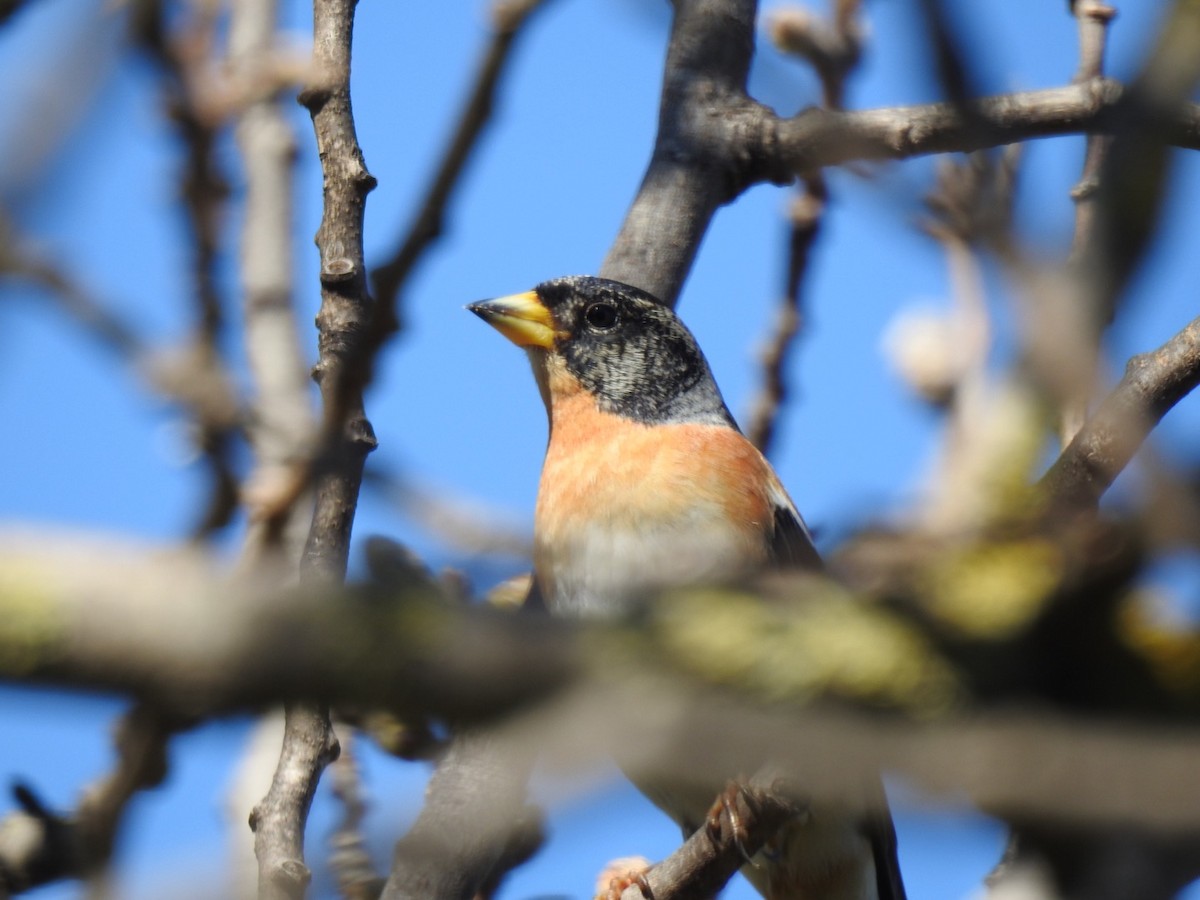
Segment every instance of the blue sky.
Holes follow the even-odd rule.
[[[381,445],[370,464],[528,532],[545,436],[544,413],[521,355],[461,308],[466,302],[521,290],[552,276],[596,271],[640,180],[652,142],[669,11],[666,0],[551,0],[524,35],[501,104],[452,206],[446,237],[421,264],[404,299],[408,331],[387,351],[367,407]],[[100,0],[39,0],[0,32],[0,70],[12,96],[0,112],[0,195],[23,229],[73,274],[157,341],[181,340],[190,320],[184,220],[176,202],[179,147],[162,119],[151,66],[119,57],[120,21]],[[936,448],[936,419],[893,377],[879,349],[885,328],[899,311],[922,305],[946,307],[948,285],[940,250],[912,227],[933,166],[926,160],[831,177],[833,199],[809,281],[807,326],[790,374],[798,387],[773,458],[807,520],[826,538],[911,502]],[[11,436],[1,445],[0,520],[170,542],[184,536],[206,483],[188,459],[181,418],[35,292],[5,285],[0,294],[0,402]],[[485,38],[483,2],[400,4],[360,3],[352,86],[360,143],[379,186],[367,202],[367,259],[380,259],[407,221],[452,125]],[[696,333],[735,415],[744,415],[756,384],[755,348],[770,321],[784,263],[786,190],[760,186],[718,214],[682,296],[680,312]],[[134,895],[177,864],[212,873],[220,866],[222,792],[247,727],[241,723],[217,723],[175,742],[171,783],[139,801],[122,862]],[[108,764],[107,724],[121,703],[5,689],[0,692],[1,775],[22,775],[62,807]],[[659,857],[675,845],[675,829],[631,790],[619,787],[573,800],[556,814],[548,851],[515,877],[506,896],[589,895],[592,876],[608,858],[635,852]],[[1110,339],[1114,372],[1128,355],[1163,342],[1195,315],[1194,199],[1200,191],[1200,165],[1181,154],[1160,241],[1136,279]],[[974,3],[963,33],[988,91],[1065,84],[1076,69],[1075,30],[1062,2]],[[899,811],[902,856],[914,898],[962,898],[994,860],[1001,837],[994,826],[973,817],[935,815],[922,806]],[[912,2],[870,3],[870,49],[848,95],[856,108],[936,99]],[[1065,255],[1073,217],[1068,191],[1079,176],[1082,138],[1029,144],[1018,207],[1018,223],[1032,253],[1053,260]],[[310,358],[318,293],[313,235],[320,215],[320,180],[307,116],[297,106],[297,302]],[[387,497],[367,494],[355,526],[356,539],[381,532],[408,542],[434,564],[464,565],[484,578],[518,570],[520,559],[477,560],[405,516]],[[816,98],[816,82],[805,70],[763,48],[750,79],[754,95],[786,113]],[[420,771],[371,755],[366,759],[379,822],[394,830],[419,803]],[[1152,37],[1161,2],[1119,2],[1110,55],[1112,73],[1130,76]],[[1189,399],[1168,417],[1155,441],[1165,456],[1194,462],[1200,442],[1200,405]],[[236,322],[236,243],[229,243],[221,277]],[[284,3],[287,28],[303,43],[309,27],[307,5]],[[321,803],[311,833],[316,853],[331,810]],[[239,174],[231,140],[220,151],[236,189]]]

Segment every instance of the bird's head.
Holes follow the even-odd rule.
[[[582,391],[592,395],[602,410],[648,424],[675,422],[733,424],[706,362],[692,334],[671,309],[646,292],[622,283],[588,276],[570,276],[543,282],[531,291],[472,304],[467,307],[529,353],[534,372],[552,415],[555,400]]]

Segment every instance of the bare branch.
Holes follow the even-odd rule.
[[[351,531],[366,456],[377,444],[363,406],[364,373],[362,337],[372,317],[372,303],[367,291],[362,239],[365,198],[376,182],[367,171],[355,132],[350,96],[350,66],[355,0],[314,0],[314,58],[319,82],[304,89],[299,98],[311,113],[325,184],[323,217],[315,239],[321,256],[322,304],[318,314],[319,360],[314,370],[324,402],[323,449],[328,462],[317,478],[316,503],[300,567],[301,582],[310,585],[333,585],[344,579]],[[307,700],[287,707],[283,752],[270,790],[251,818],[259,867],[259,897],[288,899],[304,897],[309,877],[303,854],[303,838],[311,800],[324,767],[337,756],[338,747],[325,706]],[[268,530],[281,529],[293,504],[287,495],[272,512]],[[297,491],[307,484],[306,477],[293,483]]]
[[[737,178],[745,148],[754,149],[752,141],[740,133],[744,119],[760,125],[769,112],[746,99],[745,86],[754,44],[755,0],[677,0],[664,75],[657,136],[651,162],[635,199],[599,272],[602,276],[638,286],[674,307],[703,235],[718,207],[729,201],[751,182]],[[726,139],[731,132],[739,137],[732,147]]]
[[[802,284],[813,245],[819,233],[827,197],[825,181],[820,177],[806,180],[806,190],[793,198],[789,208],[790,229],[788,262],[784,288],[776,314],[774,330],[761,354],[763,383],[753,402],[746,435],[765,455],[769,455],[780,413],[789,395],[786,374],[791,352],[803,321],[802,304]]]
[[[362,793],[362,782],[349,727],[341,739],[341,752],[332,767],[332,788],[342,807],[342,818],[330,837],[331,850],[329,864],[336,876],[340,896],[346,900],[374,900],[379,897],[385,881],[374,870],[361,828],[368,807]]]
[[[185,725],[145,705],[136,707],[118,721],[114,738],[118,759],[116,769],[87,789],[76,810],[68,817],[59,816],[46,808],[30,788],[19,784],[13,789],[22,810],[7,817],[0,827],[0,896],[21,892],[54,881],[69,878],[87,878],[102,893],[108,865],[130,800],[137,792],[158,786],[167,772],[166,747],[169,736]]]
[[[737,823],[728,815],[721,816],[719,835],[702,826],[677,850],[644,874],[653,900],[690,900],[694,898],[714,896],[740,868],[748,857],[753,857],[789,818],[802,813],[804,808],[788,799],[790,785],[782,781],[774,770],[764,770],[744,785],[743,789],[734,793]],[[634,885],[625,889],[619,900],[646,900],[640,886]]]
[[[1200,383],[1200,319],[1196,319],[1159,349],[1130,358],[1123,377],[1047,472],[1040,484],[1054,505],[1063,509],[1086,509],[1094,507],[1152,430],[1169,410]]]
[[[351,529],[366,456],[377,444],[365,412],[362,394],[366,383],[364,335],[368,333],[374,305],[368,293],[362,243],[365,199],[376,183],[367,170],[355,133],[350,95],[350,59],[355,2],[351,0],[316,0],[314,7],[314,55],[321,82],[302,91],[299,98],[311,113],[324,175],[324,213],[315,239],[320,253],[322,301],[317,320],[319,335],[319,359],[314,371],[324,403],[323,448],[329,459],[318,477],[316,507],[301,567],[324,579],[340,580],[345,570]]]
[[[201,96],[206,73],[211,70],[217,26],[217,6],[197,4],[188,7],[189,17],[175,35],[168,32],[163,5],[155,0],[142,0],[132,20],[137,40],[162,71],[167,115],[175,126],[186,152],[181,175],[181,196],[190,226],[193,248],[192,275],[196,316],[188,354],[197,366],[215,372],[214,378],[225,378],[221,347],[225,318],[216,273],[219,251],[221,218],[229,188],[218,166],[214,151],[220,123],[203,114]],[[227,428],[213,427],[212,421],[200,419],[196,441],[213,475],[208,505],[193,530],[200,539],[228,525],[237,509],[239,480],[233,457],[235,435]]]
[[[246,196],[240,260],[246,352],[256,391],[248,428],[255,455],[255,468],[248,477],[243,498],[248,505],[252,525],[245,543],[252,557],[270,535],[261,522],[262,510],[283,508],[297,496],[293,483],[305,477],[305,463],[312,455],[315,430],[308,375],[293,301],[292,200],[295,139],[277,97],[268,93],[243,108],[237,126],[237,137],[246,171]],[[263,69],[275,55],[277,0],[243,0],[233,6],[230,31],[230,60],[234,77],[249,85],[264,79]],[[300,524],[304,509],[291,517],[293,526]],[[299,546],[286,557],[299,559]]]
[[[1095,79],[1081,84],[983,98],[973,102],[974,115],[969,120],[955,104],[947,103],[858,111],[837,112],[811,108],[778,123],[764,148],[766,158],[798,174],[855,160],[898,159],[944,152],[964,152],[1031,139],[1066,134],[1104,132],[1114,127],[1113,115],[1128,92],[1119,83],[1106,79]],[[1167,139],[1176,146],[1200,150],[1200,108],[1189,104],[1174,112],[1166,123]]]
[[[1075,203],[1075,226],[1071,254],[1072,261],[1078,265],[1094,239],[1096,197],[1101,172],[1111,137],[1103,134],[1089,134],[1086,139],[1085,156],[1081,178],[1070,193]],[[1080,67],[1075,80],[1083,82],[1104,76],[1104,61],[1109,23],[1116,14],[1115,9],[1099,0],[1080,0],[1072,5],[1078,24],[1080,47]],[[1065,398],[1060,406],[1060,439],[1064,447],[1076,434],[1086,418],[1090,391]]]
[[[496,867],[522,861],[510,853],[515,837],[519,838],[527,827],[525,788],[535,751],[523,738],[515,743],[491,733],[466,732],[458,735],[440,761],[427,790],[428,800],[412,829],[396,846],[392,870],[381,900],[470,900],[503,874]]]

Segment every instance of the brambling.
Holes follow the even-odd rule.
[[[549,439],[535,510],[533,594],[553,613],[594,618],[627,615],[664,590],[690,584],[728,583],[771,567],[818,568],[821,563],[806,526],[768,461],[742,434],[724,402],[696,340],[671,309],[636,287],[594,277],[574,276],[547,281],[528,292],[473,304],[467,307],[527,352],[549,416]],[[745,873],[768,900],[903,900],[892,824],[885,812],[866,822],[841,811],[816,810],[784,828]],[[638,785],[643,791],[688,831],[706,822],[716,790],[685,799],[690,792]]]

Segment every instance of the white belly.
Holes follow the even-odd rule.
[[[630,613],[652,595],[674,587],[697,584],[727,582],[747,573],[748,563],[762,559],[763,548],[751,546],[746,530],[724,525],[707,516],[674,521],[669,525],[637,532],[622,527],[610,528],[594,525],[560,536],[551,552],[548,547],[538,554],[542,563],[539,573],[549,607],[557,612],[588,617],[613,617]]]

